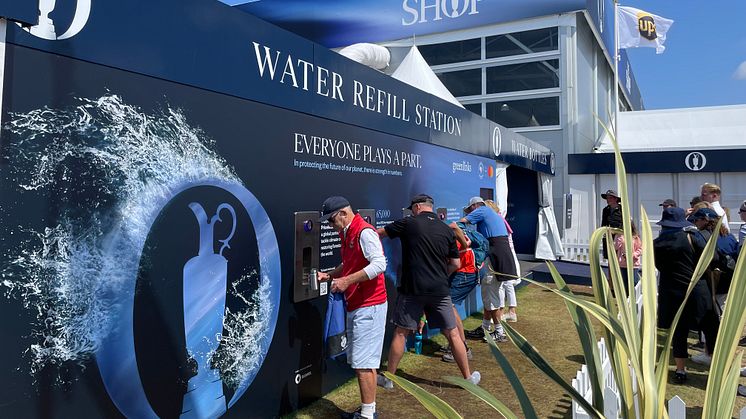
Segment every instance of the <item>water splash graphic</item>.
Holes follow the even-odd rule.
[[[8,233],[22,236],[21,244],[0,257],[5,261],[0,268],[0,288],[6,298],[18,299],[36,318],[29,335],[30,372],[34,374],[47,366],[73,362],[82,367],[97,350],[115,325],[121,301],[134,293],[132,272],[137,272],[144,243],[159,210],[185,185],[206,179],[232,184],[243,184],[223,159],[211,149],[212,143],[199,129],[190,126],[181,110],[166,106],[149,114],[124,102],[121,97],[111,94],[95,99],[76,99],[79,105],[66,109],[45,108],[12,115],[4,128],[9,134],[8,157],[12,163],[8,180],[19,188],[19,193],[47,198],[54,205],[44,227],[23,225],[12,227]],[[215,358],[227,385],[235,387],[261,363],[256,342],[267,332],[271,308],[267,297],[268,281],[260,281],[260,287],[249,297],[238,295],[246,304],[246,310],[226,313],[224,333]],[[236,283],[230,292],[236,293]]]

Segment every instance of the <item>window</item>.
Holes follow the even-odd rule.
[[[485,46],[486,52],[486,58],[493,58],[524,54],[558,50],[558,27],[546,28],[487,37]]]
[[[486,73],[487,93],[497,93],[527,90],[559,87],[559,59],[550,60],[492,67],[486,68]]]
[[[429,66],[468,61],[481,60],[481,38],[464,40],[438,44],[424,45],[417,47]]]
[[[472,69],[470,70],[466,70],[449,72],[438,74],[438,76],[441,81],[452,94],[457,97],[461,96],[478,95],[482,94],[481,83],[481,69]]]
[[[491,120],[499,124],[509,128],[559,125],[559,97],[550,97],[546,98],[491,102],[486,104],[486,117]]]
[[[476,104],[471,104],[463,105],[465,109],[474,113],[480,116],[482,115],[482,104],[480,103],[474,103]]]

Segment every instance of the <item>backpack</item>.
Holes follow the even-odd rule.
[[[478,269],[487,258],[489,247],[489,241],[481,234],[472,227],[467,226],[462,223],[457,223],[458,227],[462,229],[465,234],[471,241],[471,248],[474,254],[476,267],[477,265]]]

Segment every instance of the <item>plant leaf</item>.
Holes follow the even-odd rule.
[[[602,385],[604,379],[601,368],[601,363],[596,336],[591,324],[590,320],[587,315],[582,309],[565,300],[566,305],[576,329],[581,345],[589,374],[593,397],[592,404],[598,411],[603,412],[604,408],[603,390]],[[571,294],[573,293],[557,270],[553,263],[548,262],[546,263],[558,289]]]
[[[642,334],[641,363],[644,387],[642,404],[645,412],[658,412],[658,417],[662,417],[663,410],[659,408],[659,399],[665,395],[665,388],[661,394],[657,385],[656,371],[657,331],[657,281],[654,264],[654,251],[651,226],[645,209],[641,206],[642,219],[641,224],[643,248],[641,291],[643,302],[642,314],[640,313]]]
[[[383,374],[413,396],[431,413],[438,419],[461,418],[463,417],[446,402],[434,395],[408,380],[390,373],[387,371]]]
[[[512,386],[520,404],[525,418],[528,419],[538,419],[538,417],[533,406],[530,398],[526,392],[519,378],[505,356],[502,353],[489,333],[488,343],[491,351],[504,373],[508,381]]]
[[[736,390],[731,384],[728,378],[734,367],[740,367],[740,362],[733,367],[734,357],[738,341],[746,321],[746,250],[744,245],[740,252],[733,275],[723,315],[718,332],[718,337],[714,348],[703,408],[703,417],[713,417],[716,412],[720,411],[719,404],[724,397],[728,397]],[[719,231],[719,223],[714,231]]]
[[[518,349],[522,351],[533,364],[541,371],[566,391],[587,413],[593,417],[599,418],[603,417],[602,413],[597,410],[581,395],[569,384],[556,371],[526,339],[506,322],[501,321],[507,335]]]
[[[518,416],[486,390],[460,377],[447,376],[443,378],[446,382],[460,386],[485,402],[507,419],[518,419]]]

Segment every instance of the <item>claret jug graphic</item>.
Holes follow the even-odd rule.
[[[209,218],[202,206],[193,202],[188,205],[196,217],[199,227],[199,252],[186,263],[183,270],[183,292],[185,337],[188,353],[197,364],[196,375],[189,379],[186,393],[184,397],[181,418],[194,418],[217,417],[226,411],[226,402],[223,393],[223,384],[218,370],[210,367],[210,361],[219,344],[223,326],[227,280],[228,262],[222,255],[223,250],[230,247],[229,242],[235,232],[236,214],[232,206],[224,203],[218,206],[216,214]],[[223,221],[220,216],[222,210],[230,213],[232,226],[227,237],[217,241],[222,244],[216,254],[214,250],[214,231],[215,223]]]

